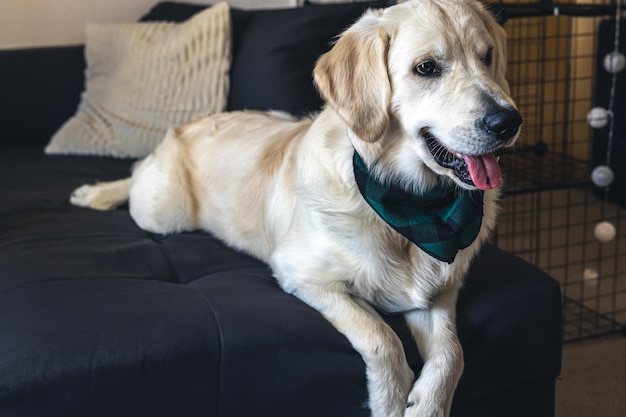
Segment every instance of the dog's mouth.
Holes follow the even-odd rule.
[[[451,169],[456,177],[464,183],[478,188],[482,190],[486,190],[499,187],[502,182],[502,173],[498,163],[499,158],[492,152],[487,153],[480,155],[466,155],[450,151],[429,132],[424,131],[423,134],[426,144],[436,163],[445,168]]]

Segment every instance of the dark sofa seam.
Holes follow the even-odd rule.
[[[142,281],[167,284],[176,284],[169,281],[151,279],[151,278],[147,276],[143,278],[141,277],[116,277],[108,276],[90,277],[86,278],[82,277],[67,277],[63,276],[58,278],[52,277],[41,280],[30,281],[2,288],[0,288],[0,294],[17,289],[36,285],[49,283],[74,282],[103,281]]]
[[[42,237],[23,239],[6,244],[0,245],[0,249],[11,248],[16,247],[19,245],[34,243],[39,243],[67,241],[82,239],[103,238],[114,238],[118,239],[133,238],[138,238],[138,236],[130,234],[126,235],[99,233],[101,234],[81,235],[72,235],[58,236]]]
[[[175,266],[175,263],[169,252],[165,246],[160,238],[160,236],[153,233],[148,233],[149,238],[155,243],[163,255],[167,264],[168,268],[168,276],[170,276],[170,282],[180,284],[181,282],[178,272]]]
[[[193,288],[196,293],[202,298],[212,314],[218,331],[219,345],[219,362],[217,396],[216,412],[215,417],[219,417],[223,414],[221,409],[222,403],[223,367],[224,369],[224,333],[220,322],[218,319],[216,310],[209,299],[198,289],[192,286],[188,286],[189,288]]]

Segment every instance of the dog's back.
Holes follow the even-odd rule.
[[[289,181],[294,162],[289,160],[302,135],[310,125],[309,119],[298,121],[279,114],[252,112],[238,112],[214,115],[170,131],[161,145],[134,171],[130,202],[132,216],[143,229],[159,233],[171,233],[199,229],[210,230],[221,239],[262,259],[266,259],[273,241],[267,220],[267,212],[278,182]],[[291,188],[281,183],[280,191],[283,195]],[[281,205],[288,204],[288,196],[281,195]],[[271,207],[274,212],[282,207]]]

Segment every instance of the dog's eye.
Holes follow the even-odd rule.
[[[439,67],[436,62],[431,60],[420,62],[414,69],[415,74],[422,76],[434,76],[439,75],[441,71]]]
[[[487,52],[487,53],[483,59],[483,61],[487,67],[490,67],[492,63],[493,57],[493,48],[489,48]]]

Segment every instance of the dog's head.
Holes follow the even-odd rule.
[[[342,35],[330,51],[319,59],[313,74],[319,91],[352,131],[353,144],[368,162],[386,167],[380,169],[400,178],[414,178],[416,182],[425,182],[417,178],[435,174],[448,177],[461,187],[471,189],[490,189],[501,185],[501,172],[493,151],[513,144],[517,138],[522,119],[509,95],[509,87],[505,78],[506,40],[504,31],[478,1],[470,0],[415,0],[382,10],[368,12]]]

